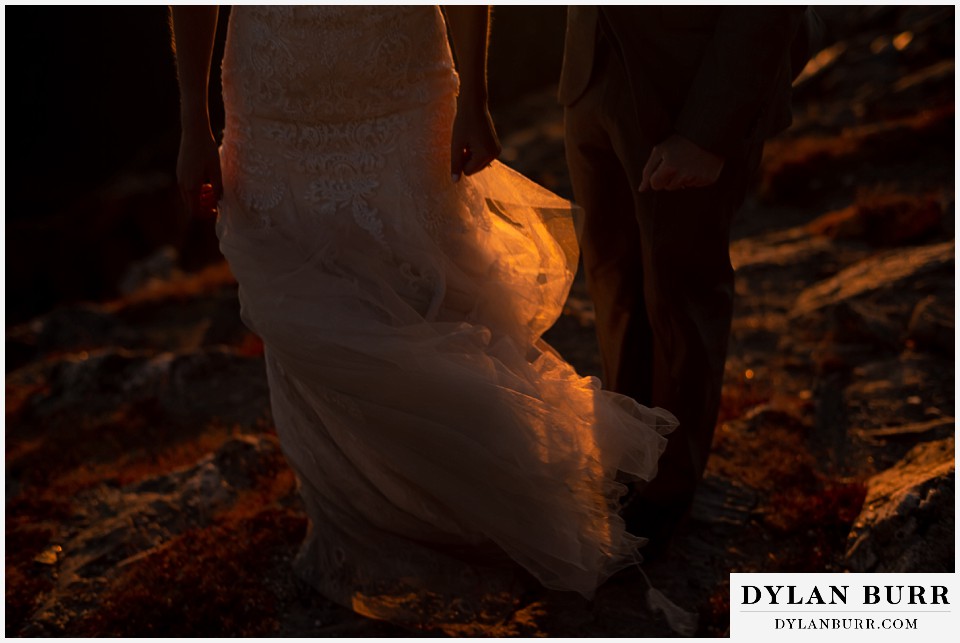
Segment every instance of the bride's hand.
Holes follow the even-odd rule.
[[[485,101],[467,100],[462,95],[457,105],[457,113],[454,121],[451,145],[451,172],[453,182],[458,181],[461,175],[471,175],[483,169],[499,156],[501,149],[490,114]]]
[[[204,133],[191,133],[186,131],[182,134],[177,164],[177,177],[181,195],[191,215],[201,217],[216,216],[218,203],[222,195],[222,181],[219,154],[217,144],[208,128]]]

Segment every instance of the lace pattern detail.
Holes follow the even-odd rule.
[[[442,27],[431,7],[235,7],[226,59],[233,61],[223,69],[225,102],[230,115],[225,133],[224,160],[236,182],[236,193],[246,208],[258,214],[261,227],[271,225],[275,210],[288,192],[283,179],[292,169],[304,179],[292,195],[311,205],[310,215],[327,218],[348,216],[377,242],[385,254],[391,250],[377,202],[377,192],[402,133],[409,133],[413,111],[439,94],[455,95],[457,80],[445,42],[429,35]],[[423,147],[413,152],[421,159],[442,159],[444,155],[436,143],[448,136],[453,110],[445,110],[430,122],[428,136],[405,136]],[[443,200],[432,196],[434,205],[417,210],[436,234],[442,225]],[[398,20],[412,20],[424,35],[416,40],[404,31],[383,27]],[[255,150],[274,150],[273,158]],[[409,192],[410,199],[426,195]]]

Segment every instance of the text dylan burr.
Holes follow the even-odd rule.
[[[801,589],[794,585],[780,586],[765,585],[761,586],[743,585],[743,605],[754,605],[765,599],[765,604],[774,605],[826,605],[847,604],[849,586],[828,585],[825,589],[815,586],[810,590]],[[930,586],[914,585],[864,585],[863,590],[863,598],[862,605],[878,605],[882,604],[895,605],[949,605],[947,587],[934,585]]]

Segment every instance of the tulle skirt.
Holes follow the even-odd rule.
[[[217,227],[221,248],[238,280],[243,321],[264,340],[273,415],[284,452],[297,474],[311,528],[296,563],[297,571],[331,598],[370,616],[420,624],[473,619],[515,591],[519,568],[549,588],[577,591],[588,598],[612,572],[638,561],[641,539],[626,532],[617,512],[618,474],[651,480],[675,418],[665,410],[647,408],[626,397],[601,390],[598,379],[582,377],[540,338],[561,313],[577,265],[575,207],[499,163],[454,183],[449,172],[449,140],[457,84],[439,11],[432,7],[236,7],[231,22],[223,68],[227,123],[221,152],[225,192]]]

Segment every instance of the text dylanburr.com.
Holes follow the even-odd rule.
[[[924,642],[955,640],[960,630],[960,621],[957,603],[960,599],[956,574],[949,573],[896,574],[890,573],[863,574],[837,573],[807,574],[775,573],[732,573],[730,577],[730,635],[732,640],[771,641],[784,638],[824,641],[828,640],[863,641],[906,636],[923,638]]]

